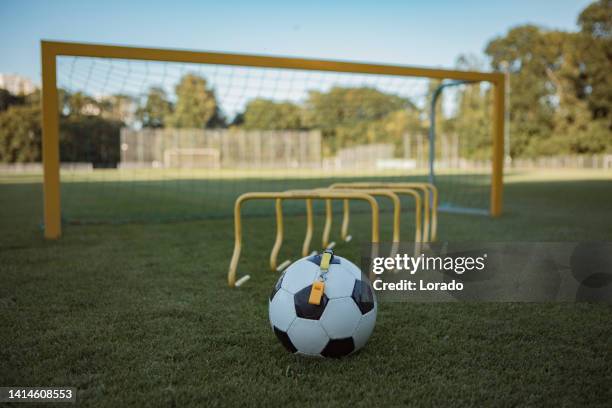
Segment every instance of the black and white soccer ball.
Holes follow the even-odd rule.
[[[377,302],[369,280],[363,275],[358,267],[346,259],[335,255],[331,258],[320,305],[313,305],[308,303],[312,285],[320,272],[321,255],[315,255],[298,260],[288,267],[278,281],[271,293],[269,303],[269,317],[274,332],[284,347],[290,352],[308,356],[325,357],[342,357],[357,351],[365,345],[374,328],[377,314]]]

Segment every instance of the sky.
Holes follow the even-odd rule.
[[[530,23],[553,29],[576,30],[576,16],[591,1],[575,0],[524,0],[502,1],[479,0],[403,1],[325,1],[315,0],[299,2],[265,0],[253,1],[218,0],[213,2],[201,0],[145,1],[0,0],[0,73],[19,73],[40,84],[40,39],[258,54],[292,56],[452,68],[459,54],[482,55],[488,41],[515,26]]]

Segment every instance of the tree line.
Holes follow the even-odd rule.
[[[144,97],[137,100],[127,95],[114,95],[97,99],[79,92],[73,93],[60,90],[60,148],[63,161],[87,161],[112,166],[119,161],[119,129],[131,120],[144,127],[203,128],[235,127],[260,130],[321,129],[325,156],[331,156],[341,147],[370,143],[392,143],[401,151],[402,134],[425,134],[428,128],[428,104],[419,107],[412,101],[372,87],[334,87],[327,91],[311,91],[302,103],[257,98],[248,102],[244,110],[230,120],[224,116],[213,89],[204,77],[188,73],[179,79],[173,99],[160,87],[151,87]],[[512,28],[504,36],[490,40],[485,49],[486,58],[492,70],[507,71],[510,79],[510,154],[514,157],[529,157],[547,155],[612,153],[612,0],[599,0],[586,7],[577,18],[578,32],[568,32],[527,25]],[[14,96],[0,89],[0,162],[26,162],[41,160],[40,95]],[[477,84],[464,86],[455,93],[455,112],[447,117],[439,106],[437,129],[457,134],[461,141],[463,157],[482,159],[490,158],[491,126],[491,90]],[[477,58],[460,56],[457,61],[458,69],[483,69],[483,63]],[[429,83],[429,95],[440,84],[436,80]]]

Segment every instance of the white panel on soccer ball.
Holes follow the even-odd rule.
[[[362,273],[360,268],[353,263],[347,259],[343,258],[341,258],[341,263],[340,263],[343,268],[344,269],[352,274],[354,278],[358,280],[362,278],[361,277]]]
[[[329,270],[325,284],[325,293],[329,299],[345,297],[350,297],[352,293],[355,281],[354,275],[341,265],[331,264]]]
[[[355,343],[355,350],[362,348],[367,342],[373,331],[376,322],[377,312],[377,307],[375,303],[374,309],[362,316],[360,321],[356,329],[353,334],[353,339]]]
[[[274,295],[269,307],[269,316],[271,324],[281,330],[286,332],[289,328],[291,324],[296,317],[294,302],[294,296],[282,288]]]
[[[316,278],[320,268],[315,264],[309,261],[304,258],[294,263],[285,271],[285,275],[282,282],[281,287],[290,293],[294,294],[296,293],[305,287],[311,285]]]
[[[299,353],[311,355],[319,355],[330,339],[317,320],[303,319],[298,317],[293,322],[288,331],[289,338]]]
[[[346,298],[334,299],[329,301],[321,317],[320,322],[327,333],[332,339],[351,337],[357,326],[362,316],[361,312],[351,297],[344,297]]]

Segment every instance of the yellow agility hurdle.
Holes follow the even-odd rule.
[[[423,232],[421,220],[422,217],[421,212],[421,195],[415,190],[407,188],[390,190],[397,194],[408,195],[413,197],[415,201],[415,242],[419,243],[423,242]],[[349,241],[351,237],[348,233],[348,231],[350,220],[350,210],[348,201],[344,200],[343,211],[342,234],[345,241]],[[371,192],[376,190],[376,188],[358,187],[357,188],[349,187],[343,184],[333,184],[329,187],[332,189],[339,190],[367,191],[369,194],[373,194]]]
[[[370,190],[365,189],[358,191],[374,196],[388,197],[392,202],[394,207],[393,220],[393,230],[392,241],[395,245],[400,243],[401,205],[401,201],[396,193],[386,189],[374,189]],[[313,207],[312,199],[306,199],[306,232],[302,248],[302,256],[306,257],[311,254],[310,247],[314,230]],[[332,223],[332,199],[325,199],[325,222],[322,237],[322,247],[331,249],[335,246],[335,242],[330,242],[329,239]],[[271,256],[270,264],[272,270],[281,271],[288,266],[292,261],[286,260],[276,267],[277,254],[281,247],[275,244]],[[283,222],[282,208],[277,207],[276,211],[277,223],[277,229],[280,224],[281,231],[277,231],[277,242],[283,240],[282,222]],[[328,188],[315,188],[317,189],[299,190],[288,190],[285,192],[300,192],[323,191],[331,190]],[[342,199],[347,203],[352,199]]]
[[[373,196],[387,197],[393,202],[393,222],[392,243],[400,243],[401,206],[401,201],[396,193],[387,189],[360,189],[360,191]],[[325,199],[325,222],[322,237],[322,248],[333,248],[336,242],[330,242],[330,235],[333,217],[332,212],[332,199]],[[313,224],[313,217],[312,200],[306,200],[307,217],[307,229],[302,249],[302,255],[306,257],[309,253],[310,243],[312,238]],[[351,240],[346,238],[346,234],[348,230],[343,223],[343,233],[342,238],[347,242]],[[306,190],[305,191],[320,191],[331,190],[326,188],[320,189]],[[343,199],[343,202],[348,203],[350,199]],[[303,191],[305,190],[291,190],[294,191]]]
[[[399,194],[409,194],[414,196],[414,188],[423,192],[423,205],[424,209],[423,214],[423,233],[422,242],[435,242],[437,238],[437,220],[438,198],[438,190],[433,184],[424,182],[397,182],[393,183],[377,182],[355,182],[351,183],[336,183],[331,185],[330,188],[342,188],[365,189],[379,188],[391,190]],[[348,230],[349,210],[348,202],[344,202],[344,207],[343,218],[347,225]]]
[[[371,206],[372,227],[372,231],[371,235],[372,243],[379,243],[379,207],[377,201],[369,194],[361,192],[351,191],[346,192],[327,190],[306,190],[302,191],[274,192],[253,192],[243,194],[237,198],[234,207],[234,223],[235,241],[233,253],[228,272],[228,285],[231,287],[239,286],[250,278],[248,274],[236,281],[236,273],[242,246],[242,229],[241,210],[242,206],[246,201],[257,200],[275,200],[275,206],[277,222],[277,231],[276,238],[273,249],[270,255],[270,266],[272,270],[276,270],[276,259],[282,245],[283,239],[283,225],[282,202],[285,200],[290,200],[335,199],[353,199],[365,201]]]

